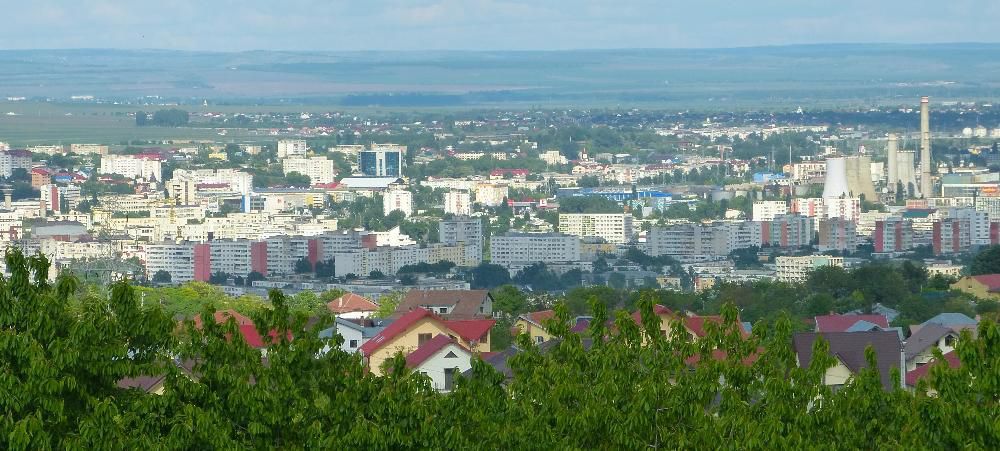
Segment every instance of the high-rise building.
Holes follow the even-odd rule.
[[[776,278],[781,281],[795,283],[803,282],[807,279],[810,272],[816,269],[826,266],[830,266],[843,267],[844,263],[843,257],[834,257],[822,255],[813,255],[809,256],[778,256],[775,261],[776,263]]]
[[[128,178],[139,179],[162,181],[162,164],[160,156],[155,154],[141,154],[139,155],[108,155],[101,157],[101,162],[100,173],[105,174],[117,174]]]
[[[453,245],[464,244],[466,248],[464,262],[453,262],[458,265],[463,266],[473,266],[477,265],[482,261],[483,255],[483,232],[482,221],[478,218],[458,216],[449,219],[445,219],[440,222],[439,229],[439,239],[441,243],[448,245]]]
[[[890,217],[883,220],[876,220],[874,231],[872,235],[873,241],[874,252],[880,253],[907,252],[913,247],[913,234],[912,221],[897,217]]]
[[[469,191],[448,191],[444,196],[444,211],[447,214],[462,215],[467,215],[471,214],[471,197]]]
[[[855,222],[842,218],[832,218],[820,221],[819,228],[819,233],[818,248],[820,252],[833,250],[840,251],[847,251],[852,252],[856,249],[858,244],[857,225]]]
[[[602,214],[592,213],[560,213],[559,218],[559,232],[580,237],[599,237],[610,243],[623,244],[631,242],[633,238],[633,216],[629,213],[606,213]]]
[[[371,149],[359,151],[359,167],[362,174],[369,177],[401,177],[404,158],[405,146],[389,145],[373,145]]]
[[[786,214],[788,211],[788,205],[786,201],[755,201],[752,206],[752,219],[756,221],[769,221],[773,220],[775,216]]]
[[[308,150],[308,146],[305,140],[288,139],[286,140],[279,140],[277,146],[277,155],[279,159],[295,157],[306,157]]]
[[[324,157],[314,157],[312,158],[287,158],[282,160],[283,173],[287,176],[289,173],[296,172],[300,174],[308,176],[312,185],[332,183],[335,179],[336,173],[334,162]]]
[[[411,216],[413,213],[412,200],[413,202],[413,195],[410,191],[399,189],[393,189],[386,191],[383,195],[383,214],[386,215],[394,211],[401,211],[406,216]]]

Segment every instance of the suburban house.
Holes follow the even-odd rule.
[[[942,363],[941,361],[933,361],[927,364],[921,365],[912,370],[906,372],[906,386],[912,389],[916,387],[920,380],[924,379],[928,374],[931,368]],[[961,366],[960,361],[955,351],[952,351],[944,354],[944,364],[947,364],[951,368],[957,368]],[[927,394],[932,395],[936,393],[936,390],[928,390]]]
[[[554,310],[544,310],[542,311],[526,313],[518,316],[511,329],[511,334],[515,336],[522,334],[527,334],[535,343],[539,344],[552,339],[551,335],[546,329],[543,322],[555,316]]]
[[[347,293],[327,303],[328,309],[339,318],[353,319],[360,318],[368,318],[378,310],[378,305],[366,298],[353,293]]]
[[[877,314],[830,314],[830,315],[815,316],[815,332],[823,333],[834,332],[853,332],[887,330],[889,329],[889,322],[885,315]]]
[[[959,333],[948,327],[936,324],[926,324],[908,338],[904,346],[906,357],[906,370],[911,371],[930,362],[934,359],[933,351],[936,347],[944,354],[952,352],[956,342],[959,337]]]
[[[418,308],[428,310],[445,319],[453,319],[464,320],[486,318],[491,318],[493,313],[493,300],[488,290],[421,290],[413,289],[408,292],[400,302],[392,318],[399,318]]]
[[[688,312],[684,314],[679,314],[662,305],[657,304],[653,306],[653,313],[660,318],[660,333],[669,337],[672,330],[672,326],[675,321],[680,321],[693,340],[697,340],[703,338],[707,335],[707,327],[708,323],[722,324],[722,320],[721,316],[701,316]],[[631,316],[634,321],[641,326],[641,311],[634,311]],[[740,323],[740,333],[745,337],[749,335],[744,326]]]
[[[165,391],[166,374],[153,376],[147,375],[142,375],[134,377],[127,377],[118,381],[116,385],[120,388],[130,390],[138,390],[150,394],[162,395]],[[173,364],[177,366],[181,373],[190,379],[196,379],[194,372],[195,360],[180,360],[174,359]]]
[[[982,299],[989,299],[1000,300],[1000,274],[985,274],[987,275],[968,276],[960,279],[951,285],[951,288],[961,291]]]
[[[808,367],[812,361],[813,345],[817,338],[821,337],[829,343],[829,352],[836,360],[836,364],[825,372],[823,384],[837,388],[849,383],[852,378],[868,365],[865,356],[865,349],[870,345],[875,352],[878,369],[882,384],[887,391],[905,381],[893,381],[891,375],[892,368],[902,368],[905,356],[899,334],[895,331],[867,331],[860,332],[798,333],[793,335],[793,347],[797,356],[798,365],[803,368]]]
[[[401,316],[376,335],[362,345],[359,349],[365,359],[367,365],[374,374],[381,375],[381,365],[397,353],[407,355],[415,351],[422,345],[439,335],[444,335],[455,339],[457,343],[475,353],[490,351],[489,333],[495,321],[491,319],[447,320],[428,310],[417,307]]]
[[[943,326],[959,332],[964,329],[968,329],[975,335],[978,324],[978,320],[969,317],[961,313],[941,313],[918,325],[910,325],[911,334],[914,334],[927,325],[934,324]]]
[[[230,318],[235,321],[238,331],[246,343],[253,348],[260,349],[262,353],[266,353],[266,348],[268,344],[278,339],[279,335],[277,331],[273,330],[268,333],[269,339],[265,339],[258,331],[252,320],[246,316],[239,313],[234,310],[224,310],[215,312],[214,319],[217,324],[226,324]],[[195,326],[200,329],[203,325],[200,313],[194,317]],[[293,339],[289,331],[286,336],[288,340]]]
[[[890,324],[900,315],[899,311],[890,307],[885,306],[880,303],[876,303],[870,308],[870,313],[880,315],[884,316]],[[847,313],[850,314],[864,314],[869,313],[861,309],[858,309]]]
[[[360,347],[384,328],[370,325],[370,321],[345,319],[347,318],[337,317],[334,324],[330,327],[319,332],[319,338],[332,338],[335,334],[339,334],[344,340],[340,347],[344,352],[354,353],[359,351]]]
[[[470,370],[473,354],[455,339],[444,334],[440,334],[420,346],[406,357],[406,366],[429,377],[434,388],[439,391],[447,392],[452,390],[456,376]]]

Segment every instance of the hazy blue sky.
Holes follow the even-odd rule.
[[[294,50],[542,49],[665,47],[722,47],[806,43],[856,42],[1000,42],[1000,0],[688,0],[267,0],[26,0],[4,2],[5,21],[0,30],[0,48],[161,48],[203,50],[281,49]]]

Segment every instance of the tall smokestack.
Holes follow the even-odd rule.
[[[929,118],[929,97],[923,96],[920,101],[921,127],[921,153],[920,157],[921,165],[921,192],[925,198],[932,196],[931,170],[931,148]]]
[[[897,151],[898,150],[897,137],[895,133],[889,133],[888,137],[887,152],[887,185],[889,192],[893,193],[897,190],[898,174],[897,166],[898,162]]]

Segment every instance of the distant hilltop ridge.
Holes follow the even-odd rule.
[[[73,101],[79,102],[122,101],[149,98],[186,103],[212,101],[267,103],[293,102],[349,106],[493,106],[516,105],[722,107],[784,104],[797,105],[848,105],[860,101],[896,101],[923,95],[944,99],[970,99],[993,95],[988,83],[1000,78],[1000,44],[961,43],[953,44],[819,44],[708,49],[640,49],[525,51],[395,51],[309,52],[275,51],[208,52],[144,49],[0,50],[0,102],[6,99]]]

